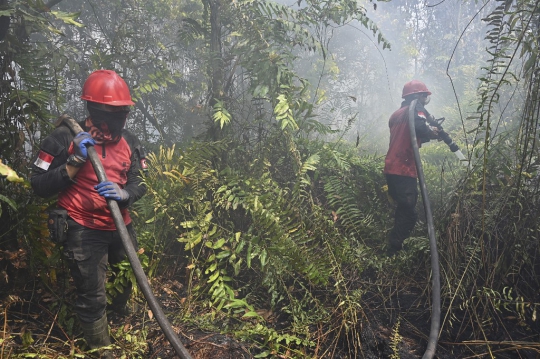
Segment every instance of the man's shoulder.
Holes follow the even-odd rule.
[[[53,131],[46,136],[42,142],[42,147],[50,145],[52,143],[56,143],[61,146],[66,146],[67,143],[71,142],[73,136],[69,128],[65,125],[61,125],[56,127]]]
[[[60,137],[73,137],[73,135],[71,131],[68,126],[62,123],[62,124],[59,125],[55,127],[55,128],[49,135],[49,136]]]
[[[401,120],[405,118],[408,114],[408,106],[403,106],[405,107],[401,107],[395,111],[393,113],[390,118],[390,122]]]
[[[122,132],[122,137],[126,138],[126,139],[139,141],[138,137],[129,130],[127,129],[123,129]]]
[[[395,111],[394,111],[393,115],[400,115],[404,113],[408,113],[407,112],[409,108],[409,105],[402,105],[400,108]]]
[[[133,148],[138,148],[136,147],[140,146],[140,141],[137,136],[130,131],[126,129],[123,129],[122,132],[122,136],[129,146]]]

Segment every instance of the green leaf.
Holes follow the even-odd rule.
[[[17,207],[16,202],[8,198],[3,195],[0,194],[0,201],[2,201],[9,205],[13,210],[17,210]],[[0,211],[1,211],[1,207],[0,206]],[[1,212],[0,213],[1,215]]]
[[[214,249],[218,249],[222,247],[226,242],[227,241],[223,238],[219,239],[215,244],[213,244],[212,248]]]
[[[271,352],[269,351],[265,351],[259,354],[254,356],[254,358],[265,358],[271,355]]]
[[[227,257],[231,255],[231,252],[227,250],[226,251],[222,251],[217,254],[216,257],[218,259],[222,259]]]
[[[261,316],[257,313],[253,311],[249,311],[251,312],[247,312],[242,316],[243,318],[256,317],[261,318]]]
[[[209,277],[208,283],[212,283],[213,282],[219,277],[220,273],[221,272],[217,271]]]
[[[267,255],[266,249],[263,249],[260,255],[260,262],[262,267],[264,267],[266,263]]]
[[[224,102],[217,100],[213,110],[214,112],[212,116],[213,120],[220,123],[220,128],[224,128],[224,125],[229,124],[232,118],[231,114],[230,114],[224,106]]]
[[[76,19],[80,16],[80,12],[74,13],[68,13],[60,11],[51,11],[50,13],[56,16],[57,19],[61,20],[65,23],[71,25],[73,25],[79,27],[84,27],[84,25],[83,24],[76,21],[74,20]]]
[[[214,272],[217,268],[217,262],[213,262],[215,263],[211,263],[213,264],[205,270],[205,274],[207,274],[211,272]]]

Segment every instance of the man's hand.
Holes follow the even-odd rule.
[[[129,194],[125,189],[121,189],[119,185],[110,181],[105,181],[93,187],[98,191],[98,194],[108,199],[113,199],[117,201],[121,202],[125,201],[129,199]]]
[[[73,148],[76,156],[81,160],[87,161],[86,160],[88,156],[87,146],[95,146],[95,141],[89,133],[85,132],[79,132],[73,140]]]
[[[432,133],[430,136],[430,139],[436,139],[440,140],[439,135],[439,129],[437,127],[429,126],[430,129]]]

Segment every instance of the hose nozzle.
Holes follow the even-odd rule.
[[[444,130],[441,124],[444,122],[445,118],[436,119],[432,118],[428,118],[428,123],[433,126],[435,126],[438,130],[438,136],[440,140],[447,144],[451,151],[456,154],[461,163],[465,166],[469,166],[469,162],[460,150],[459,147]]]
[[[451,151],[451,152],[455,152],[459,150],[459,147],[450,137],[441,127],[438,132],[438,135],[440,139],[448,145]]]

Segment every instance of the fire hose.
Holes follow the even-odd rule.
[[[436,127],[438,131],[438,135],[439,139],[446,143],[451,151],[456,155],[463,165],[468,166],[469,163],[459,148],[459,147],[444,130],[441,124],[445,119],[445,118],[436,119],[431,116],[427,118],[427,122],[432,126]]]
[[[153,293],[149,283],[138,258],[118,205],[117,201],[112,199],[106,199],[107,203],[111,211],[116,228],[120,236],[125,250],[138,284],[151,309],[153,314],[165,335],[178,355],[182,359],[192,359],[192,357],[182,344],[165,315],[162,309]],[[97,153],[93,146],[88,146],[88,156],[98,179],[99,183],[107,181],[106,173]],[[66,124],[75,135],[83,131],[79,124],[72,118],[64,114],[60,119]]]
[[[417,101],[415,98],[409,106],[409,125],[411,142],[414,154],[416,167],[422,195],[427,222],[429,240],[430,242],[430,248],[432,275],[432,300],[431,325],[427,348],[422,359],[432,359],[435,353],[439,335],[441,310],[440,287],[440,278],[439,261],[432,213],[425,180],[421,161],[419,151],[415,128],[415,112]]]

